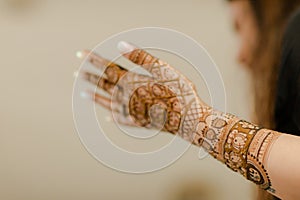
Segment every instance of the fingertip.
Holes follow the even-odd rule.
[[[80,91],[80,96],[84,99],[91,99],[91,97],[87,92],[83,91],[81,93]]]
[[[132,45],[133,44],[129,44],[129,43],[124,41],[120,41],[117,46],[121,53],[124,54],[132,51],[136,49],[137,48]]]
[[[79,76],[79,71],[77,70],[73,72],[73,77],[76,78]]]
[[[77,51],[76,53],[76,57],[80,59],[84,58],[83,57],[83,52],[81,51]]]
[[[80,50],[82,51],[77,51],[76,53],[76,57],[80,58],[78,59],[83,59],[93,53],[89,50]]]

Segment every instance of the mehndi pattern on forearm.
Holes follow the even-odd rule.
[[[201,146],[213,156],[219,160],[223,160],[223,151],[222,151],[225,139],[224,137],[231,127],[238,119],[234,116],[230,114],[227,114],[215,111],[209,107],[202,107],[201,117],[198,120],[198,122],[194,129],[193,138],[193,143],[196,145]]]
[[[273,143],[280,135],[280,133],[266,129],[261,128],[258,126],[243,120],[240,120],[236,117],[230,114],[224,114],[217,112],[208,110],[204,116],[199,121],[195,129],[195,139],[193,143],[197,145],[201,145],[203,147],[213,156],[225,164],[234,171],[238,172],[248,179],[264,189],[274,193],[275,191],[271,186],[271,181],[264,163],[266,163],[268,151]]]
[[[224,156],[226,165],[230,168],[241,173],[244,177],[258,185],[262,188],[269,191],[274,192],[276,191],[271,187],[271,181],[268,175],[267,170],[264,165],[267,154],[271,144],[273,143],[275,139],[279,137],[279,133],[265,129],[259,127],[243,120],[238,121],[230,131],[227,137],[224,148]]]
[[[271,181],[264,163],[267,163],[267,161],[269,150],[274,142],[281,134],[275,131],[273,131],[266,129],[260,129],[255,135],[249,147],[248,153],[247,156],[246,177],[247,179],[252,181],[257,184],[262,188],[268,190],[273,193],[275,193],[275,189],[272,188],[272,186]]]

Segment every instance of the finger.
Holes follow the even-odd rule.
[[[112,63],[112,62],[96,54],[91,51],[87,50],[85,50],[77,52],[77,57],[81,59],[86,59],[92,64],[99,69],[106,70],[104,69]]]
[[[107,79],[111,82],[115,84],[117,83],[121,76],[122,77],[127,71],[127,70],[119,65],[104,58],[88,50],[84,50],[77,55],[82,58],[87,57],[88,61],[92,64],[97,68],[104,71],[104,72],[107,76]]]
[[[81,92],[81,96],[84,98],[92,99],[94,101],[98,104],[105,108],[105,109],[112,110],[111,107],[111,101],[110,99],[93,92],[89,91],[84,91],[86,92]]]
[[[110,99],[100,95],[96,93],[94,95],[94,101],[98,104],[109,110],[112,110],[111,106],[111,102],[112,103]]]
[[[114,84],[118,84],[117,83],[122,76],[124,76],[127,71],[128,70],[125,70],[116,65],[111,65],[107,67],[104,72],[106,74],[108,81]]]
[[[138,48],[133,45],[123,41],[120,41],[118,45],[119,50],[120,50],[124,57],[128,58],[130,61],[138,65],[142,65],[141,66],[149,71],[151,70],[154,64],[158,63],[159,59],[153,56],[147,52],[143,50]]]
[[[83,74],[83,78],[89,82],[93,84],[107,92],[107,93],[112,94],[115,86],[115,84],[110,82],[109,80],[103,77],[101,77],[95,74],[88,72],[84,72]]]
[[[126,69],[115,63],[106,59],[95,53],[91,51],[87,50],[85,50],[77,52],[77,57],[81,59],[87,58],[87,60],[97,68],[103,70],[104,70],[108,67],[113,67],[118,68],[118,69],[127,71]]]

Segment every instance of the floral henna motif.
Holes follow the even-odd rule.
[[[163,126],[165,130],[171,133],[175,134],[178,132],[181,120],[181,106],[179,100],[173,92],[167,87],[156,83],[152,84],[149,83],[145,86],[141,86],[135,90],[130,99],[129,104],[129,111],[130,115],[134,118],[134,120],[138,125],[147,127],[152,128],[152,127],[159,128]]]
[[[209,107],[201,107],[201,116],[194,130],[193,137],[193,143],[196,145],[201,146],[207,150],[211,155],[220,160],[223,160],[223,151],[222,151],[224,144],[225,139],[224,137],[231,127],[235,122],[239,120],[234,116],[230,114],[227,114],[215,111]]]

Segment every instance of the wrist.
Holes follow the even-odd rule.
[[[240,119],[233,115],[224,113],[210,109],[209,108],[207,113],[203,113],[195,127],[193,134],[193,144],[201,146],[214,157],[225,164],[231,169],[243,175],[244,177],[258,185],[264,189],[274,192],[274,188],[271,188],[271,183],[267,172],[267,168],[265,165],[267,162],[268,156],[271,146],[280,135],[280,133],[262,128],[256,125]]]
[[[237,117],[231,114],[218,111],[214,110],[210,107],[206,107],[203,111],[195,127],[193,135],[193,144],[204,147],[203,148],[207,151],[214,157],[223,162],[224,162],[224,147],[227,136],[231,129],[239,120]]]

